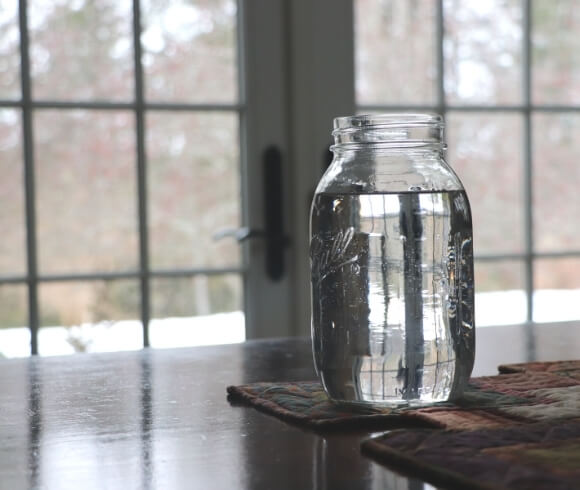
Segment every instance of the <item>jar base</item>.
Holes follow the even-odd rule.
[[[404,399],[386,400],[369,399],[363,400],[345,400],[335,399],[328,396],[331,402],[337,405],[347,407],[355,411],[360,410],[367,410],[370,408],[386,409],[387,408],[418,408],[427,407],[449,402],[449,399],[444,400],[424,399],[402,400]]]
[[[438,385],[417,387],[414,392],[406,396],[404,390],[397,386],[390,386],[383,381],[374,391],[363,375],[349,380],[342,376],[337,376],[335,369],[330,372],[320,371],[319,375],[325,391],[331,401],[337,404],[359,408],[371,407],[384,408],[411,407],[424,407],[448,402],[452,402],[461,396],[463,388],[467,381],[463,382],[456,378],[455,383],[449,379]]]

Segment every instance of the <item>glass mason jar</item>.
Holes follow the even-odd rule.
[[[439,116],[420,114],[386,114],[343,117],[334,119],[334,159],[317,187],[311,208],[310,235],[313,351],[316,370],[329,397],[336,401],[363,404],[426,404],[454,399],[461,395],[473,368],[475,345],[472,222],[469,202],[461,181],[443,158],[443,119]]]

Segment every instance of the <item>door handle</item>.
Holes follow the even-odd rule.
[[[283,182],[282,153],[277,146],[271,145],[266,148],[262,154],[265,214],[264,215],[266,247],[266,270],[269,277],[274,281],[282,279],[285,273],[285,249],[289,244],[289,240],[284,231],[283,194]]]
[[[277,146],[269,145],[262,153],[263,188],[264,200],[264,230],[245,228],[220,230],[212,236],[217,240],[226,237],[234,237],[239,243],[251,238],[261,238],[265,240],[265,268],[268,276],[272,281],[277,281],[283,278],[285,273],[285,249],[289,246],[290,240],[284,231],[283,186],[282,154]]]

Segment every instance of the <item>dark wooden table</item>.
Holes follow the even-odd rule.
[[[13,490],[33,488],[46,489],[236,489],[409,489],[432,488],[418,481],[401,477],[360,455],[359,444],[369,434],[318,435],[292,426],[247,407],[231,406],[226,399],[226,385],[263,381],[312,379],[314,375],[308,339],[253,341],[235,345],[108,354],[93,354],[54,358],[37,358],[0,361],[0,488]],[[475,375],[495,374],[498,363],[580,358],[580,322],[564,324],[478,328]]]

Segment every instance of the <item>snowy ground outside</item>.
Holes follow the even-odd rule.
[[[152,347],[163,348],[222,344],[243,342],[245,338],[245,321],[243,312],[238,311],[197,317],[153,319],[150,325],[150,342]],[[44,327],[39,330],[39,340],[40,354],[46,356],[71,354],[75,352],[73,345],[77,343],[86,344],[88,352],[106,352],[136,350],[141,349],[142,331],[140,321],[127,320],[109,323],[87,324],[75,327]],[[476,293],[476,323],[477,327],[517,324],[524,322],[526,317],[526,299],[524,290]],[[575,290],[539,290],[534,293],[534,321],[539,322],[567,321],[580,319],[580,289]],[[29,355],[30,334],[26,327],[0,329],[0,356],[10,357],[24,357]]]
[[[243,342],[245,338],[245,325],[243,312],[238,311],[205,316],[156,319],[150,321],[150,346],[157,348],[162,348],[233,343]],[[44,327],[39,330],[38,338],[40,355],[50,356],[71,354],[75,352],[73,344],[77,342],[88,343],[87,352],[107,352],[137,350],[142,347],[142,327],[140,321],[126,320],[110,323],[86,324],[75,327]],[[30,334],[28,328],[14,328],[0,329],[0,355],[7,357],[24,357],[29,355]]]

